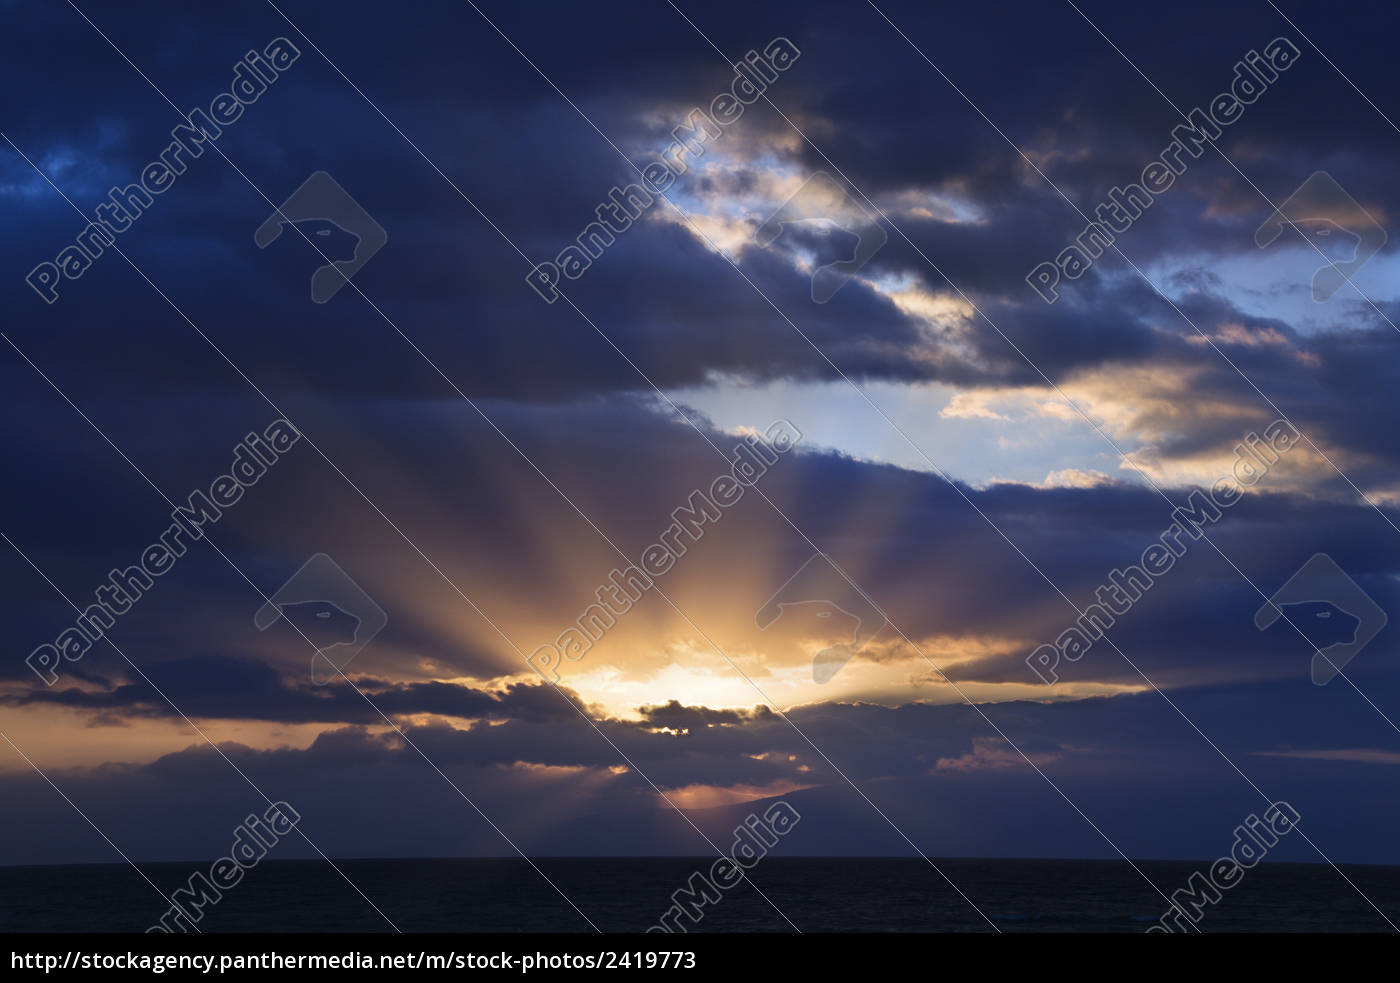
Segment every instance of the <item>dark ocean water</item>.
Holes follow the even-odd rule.
[[[337,865],[404,932],[535,932],[590,931],[587,924],[540,876],[521,860],[440,859],[432,860],[344,860]],[[989,931],[986,923],[924,860],[768,858],[750,873],[757,885],[803,932],[914,932]],[[937,860],[938,866],[1004,932],[1141,932],[1167,911],[1166,902],[1123,861]],[[1326,865],[1265,864],[1255,868],[1210,907],[1200,924],[1205,932],[1276,931],[1383,931],[1389,928],[1361,894],[1400,923],[1400,867],[1346,866],[1343,870],[1355,887]],[[145,931],[169,905],[125,864],[88,866],[0,868],[0,929],[6,932]],[[203,932],[380,932],[390,928],[362,898],[324,861],[268,861],[251,870],[199,922]],[[709,862],[684,858],[540,859],[537,864],[602,931],[644,931],[671,906],[670,895]],[[792,931],[752,887],[742,882],[709,906],[694,932]],[[1168,896],[1204,864],[1140,861],[1139,868]],[[167,893],[207,864],[141,864],[142,870]]]

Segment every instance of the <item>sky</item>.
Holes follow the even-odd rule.
[[[1280,860],[1399,864],[1400,668],[1390,612],[1400,611],[1400,457],[1395,157],[1400,104],[1380,38],[1396,28],[1389,4],[1181,4],[1153,11],[1099,2],[1008,5],[996,15],[953,4],[414,5],[411,14],[336,4],[6,3],[16,25],[0,91],[5,499],[0,526],[9,654],[0,663],[0,864],[213,857],[245,814],[287,800],[304,818],[282,856],[710,855],[748,811],[782,798],[805,818],[783,849],[794,854],[1204,859],[1227,853],[1235,826],[1280,801],[1303,817]],[[1181,165],[1096,255],[1066,253],[1101,212],[1211,108],[1225,121]],[[103,630],[61,639],[106,583],[143,560],[162,569]],[[170,546],[171,512],[195,494],[226,503]],[[185,148],[172,134],[196,110],[219,131]],[[645,585],[599,597],[629,563],[650,572]],[[616,205],[647,179],[649,205]]]

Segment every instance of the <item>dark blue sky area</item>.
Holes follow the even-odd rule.
[[[133,859],[203,859],[266,797],[291,801],[304,818],[284,856],[703,854],[724,839],[756,802],[782,797],[804,814],[798,854],[1201,858],[1227,853],[1235,826],[1281,799],[1303,817],[1277,859],[1397,864],[1400,680],[1393,615],[1400,614],[1397,236],[1400,96],[1384,40],[1398,27],[1392,4],[1184,4],[1151,11],[1123,4],[480,4],[424,2],[393,8],[278,0],[278,4],[0,4],[10,29],[0,107],[3,440],[9,465],[0,520],[9,645],[0,665],[0,864],[120,860],[45,777]],[[549,677],[526,660],[576,625],[614,569],[640,564],[695,493],[729,472],[734,447],[783,419],[801,436],[698,533],[672,534],[667,568]],[[1197,107],[1222,124],[1076,268],[1064,251],[1172,145]],[[97,637],[60,641],[110,576],[142,563],[163,567]],[[194,492],[231,499],[176,550],[161,535]],[[526,277],[570,247],[588,259],[546,304]],[[279,417],[301,438],[215,488]],[[665,195],[608,211],[657,159],[669,162]],[[196,109],[220,132],[171,158],[172,132]],[[675,128],[727,105],[677,152]],[[1026,280],[1054,268],[1053,304]],[[785,604],[777,621],[754,618],[770,597]]]

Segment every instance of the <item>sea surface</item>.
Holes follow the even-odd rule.
[[[592,932],[577,908],[604,932],[638,932],[656,923],[695,871],[709,868],[710,860],[679,858],[575,859],[547,858],[528,863],[515,859],[337,860],[353,887],[325,861],[264,861],[207,910],[198,927],[204,932],[392,932],[376,907],[403,932]],[[848,932],[991,932],[989,922],[1004,932],[1142,932],[1161,917],[1169,905],[1142,877],[1170,896],[1204,863],[1139,861],[1140,874],[1124,861],[935,859],[938,870],[923,860],[791,858],[768,857],[751,870],[752,884],[742,882],[703,908],[695,932]],[[1390,930],[1371,903],[1400,923],[1400,867],[1345,866],[1340,873],[1327,865],[1263,864],[1251,870],[1206,911],[1199,924],[1202,932],[1346,932]],[[128,865],[0,867],[0,932],[141,932],[157,921],[170,903]],[[170,893],[208,863],[140,864],[160,891]],[[945,874],[967,898],[948,885]]]

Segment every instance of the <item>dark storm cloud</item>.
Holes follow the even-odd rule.
[[[1217,744],[1214,751],[1155,693],[1052,704],[1015,703],[986,707],[989,717],[1116,843],[1135,856],[1202,857],[1227,848],[1231,828],[1275,797],[1301,811],[1310,838],[1336,859],[1394,860],[1394,849],[1382,832],[1400,809],[1386,776],[1393,765],[1371,764],[1353,749],[1394,747],[1383,724],[1355,713],[1351,693],[1292,682],[1268,686],[1199,689],[1175,694],[1176,705]],[[222,749],[268,796],[288,798],[305,817],[304,832],[332,856],[509,854],[512,848],[437,773],[425,766],[419,750],[491,816],[498,828],[531,853],[626,853],[642,843],[652,853],[705,853],[704,841],[675,817],[635,771],[605,771],[623,759],[598,737],[562,718],[552,723],[406,728],[413,745],[353,727],[325,732],[306,750],[255,751],[229,743]],[[1116,856],[1110,847],[972,709],[963,706],[825,704],[794,709],[792,720],[926,852],[942,855]],[[711,723],[678,736],[649,733],[649,725],[602,720],[602,727],[648,778],[670,789],[721,774],[756,783],[784,778],[814,789],[783,793],[809,824],[800,854],[905,854],[906,845],[788,724],[761,712],[738,723]],[[147,764],[55,773],[55,780],[117,842],[139,860],[202,857],[260,799],[209,747],[193,747]],[[4,841],[26,863],[61,855],[110,860],[99,840],[39,778],[24,773],[0,780],[14,808],[6,812]],[[693,814],[712,837],[732,828],[749,806]],[[586,769],[551,778],[519,762]],[[1288,753],[1329,749],[1342,760],[1314,761]],[[1318,859],[1304,844],[1289,847],[1288,859]],[[308,855],[308,847],[289,841],[285,857]],[[1261,788],[1261,796],[1221,756],[1221,752]],[[1353,819],[1361,812],[1379,821],[1359,829]],[[1393,687],[1381,687],[1378,699],[1394,698]]]
[[[1022,281],[1027,269],[1065,244],[1083,223],[872,10],[778,4],[745,14],[740,35],[716,12],[694,13],[722,47],[739,53],[778,35],[792,36],[805,54],[770,92],[857,185],[877,198],[902,191],[957,192],[985,213],[975,227],[899,217],[900,226],[1056,380],[1084,366],[1149,358],[1156,347],[1143,315],[1167,318],[1148,294],[1096,290],[1097,272],[1072,286],[1092,307],[1069,314],[1046,310]],[[277,203],[312,170],[326,167],[390,232],[390,244],[355,282],[468,392],[552,399],[579,392],[645,385],[571,310],[545,307],[521,282],[528,265],[304,43],[302,57],[218,144]],[[554,255],[615,186],[637,176],[470,8],[442,4],[416,18],[423,31],[357,32],[345,19],[288,7],[289,13],[534,261]],[[324,309],[303,303],[315,253],[292,235],[261,253],[250,235],[271,207],[211,150],[118,243],[252,375],[325,391],[420,393],[444,386],[363,300],[347,291]],[[1173,114],[1072,11],[1033,6],[1005,19],[993,38],[967,14],[891,9],[890,14],[1024,147],[1049,139],[1065,149],[1044,166],[1086,210],[1114,184],[1130,180],[1169,138]],[[645,222],[628,232],[572,289],[580,305],[660,385],[687,385],[718,371],[760,378],[828,378],[833,372],[728,265],[682,228]],[[16,334],[43,355],[75,363],[89,387],[239,385],[117,255],[104,255],[81,281],[64,283],[62,330],[43,327],[57,316],[15,281],[81,227],[80,219],[7,147],[3,161],[8,203],[30,235],[9,241],[1,258],[21,313]],[[5,104],[8,133],[86,210],[114,183],[127,183],[168,141],[175,113],[70,9],[48,10],[32,25],[61,57],[13,67],[48,83]],[[633,160],[645,160],[667,112],[705,103],[732,75],[691,27],[622,8],[562,13],[575,46],[531,36],[527,52]],[[955,346],[922,337],[914,321],[856,283],[824,309],[806,300],[807,281],[775,252],[746,248],[739,258],[745,273],[851,376],[982,385],[1033,380],[985,324],[971,325]],[[303,40],[271,10],[232,7],[192,12],[155,4],[96,19],[181,107],[199,105],[223,88],[235,59],[279,33]],[[1123,242],[1139,266],[1182,247],[1252,251],[1249,188],[1208,153]],[[1245,118],[1251,157],[1282,169],[1278,147],[1299,148],[1297,118],[1350,118],[1348,160],[1389,140],[1357,100],[1338,100],[1317,59],[1305,60]],[[1227,85],[1235,58],[1284,30],[1269,11],[1230,14],[1206,40],[1193,40],[1192,63],[1219,65],[1219,80],[1196,71],[1180,103],[1194,105]],[[735,126],[733,147],[794,137],[780,118],[760,102]],[[941,290],[944,282],[895,235],[869,271],[910,274]],[[1394,189],[1353,168],[1339,177],[1383,211]],[[512,38],[525,30],[514,11],[489,11]],[[828,167],[804,144],[790,162]],[[979,54],[982,36],[1003,54],[993,65]],[[1289,190],[1268,179],[1260,187],[1279,198]],[[116,315],[128,328],[104,330]]]
[[[410,734],[536,851],[697,852],[692,833],[657,820],[651,791],[578,711],[664,787],[816,785],[810,853],[900,850],[809,744],[776,714],[664,698],[625,720],[514,676],[525,652],[569,623],[619,558],[352,288],[316,306],[306,283],[320,257],[289,233],[264,252],[252,236],[272,207],[211,150],[117,243],[310,438],[211,533],[255,587],[206,547],[190,553],[112,637],[192,717],[327,725],[308,750],[228,749],[274,796],[291,794],[331,855],[503,852],[502,844],[408,747],[363,728],[383,720],[352,691],[306,685],[308,652],[290,632],[259,633],[252,612],[311,552],[331,551],[390,612],[390,625],[353,667],[385,713],[450,718]],[[324,167],[390,232],[389,244],[353,281],[631,557],[653,540],[674,508],[726,467],[694,433],[657,410],[643,379],[563,302],[547,307],[522,282],[529,265],[556,254],[633,171],[467,4],[420,5],[410,19],[290,3],[286,11],[527,255],[522,259],[271,8],[136,3],[87,11],[183,110],[209,104],[243,52],[286,34],[303,56],[218,143],[275,204]],[[866,5],[783,4],[686,10],[731,55],[787,35],[804,53],[771,96],[1052,381],[1132,369],[1162,370],[1176,388],[1132,412],[1164,463],[1217,451],[1276,416],[1184,320],[1113,256],[1046,307],[1022,278],[1081,231],[1084,221]],[[1112,569],[1134,561],[1171,521],[1169,504],[1142,488],[974,488],[813,449],[785,461],[761,486],[814,543],[837,559],[910,637],[998,638],[1000,654],[953,659],[957,682],[1035,684],[1022,659],[1075,617],[1031,563],[1081,606]],[[277,413],[116,254],[105,255],[50,308],[22,281],[85,223],[8,147],[0,148],[0,277],[8,334],[177,501],[227,468],[233,444]],[[1181,309],[1366,491],[1391,488],[1397,459],[1395,331],[1366,308],[1343,306],[1321,334],[1262,313],[1218,261],[1256,254],[1252,234],[1269,207],[1210,150],[1121,241],[1137,265],[1175,261]],[[1001,14],[895,3],[883,8],[1085,211],[1161,151],[1178,119],[1070,7],[1024,4]],[[1322,690],[1306,683],[1310,646],[1284,629],[1254,630],[1259,594],[1202,542],[1112,632],[1113,641],[1232,755],[1394,748],[1394,733],[1341,680]],[[795,709],[791,719],[933,850],[1076,856],[1105,849],[967,707],[898,705],[823,703]],[[987,713],[1137,855],[1212,855],[1256,799],[1156,693],[1091,700],[989,706]],[[833,378],[833,370],[726,261],[673,221],[629,229],[569,293],[657,385],[696,386],[718,372],[748,380]],[[62,589],[85,603],[110,569],[132,563],[168,522],[169,508],[8,346],[0,346],[8,470],[3,531]],[[67,5],[25,5],[0,95],[2,128],[86,212],[166,147],[177,114]],[[539,10],[484,8],[634,161],[644,161],[687,111],[728,87],[731,72],[669,8],[579,5]],[[928,327],[858,281],[821,306],[782,245],[738,250],[739,269],[854,379],[1039,387],[1040,375],[981,319]],[[1305,44],[1303,57],[1220,144],[1275,201],[1323,166],[1379,216],[1400,215],[1393,131]],[[1312,486],[1247,498],[1209,535],[1268,594],[1314,552],[1329,552],[1387,611],[1400,612],[1392,507],[1379,516],[1326,471]],[[75,770],[60,782],[138,857],[203,857],[252,806],[252,792],[207,748],[150,762]],[[71,622],[73,614],[19,555],[7,548],[6,705],[101,725],[169,716],[117,653],[99,644],[50,691],[29,674],[23,655]],[[1084,8],[1185,109],[1228,87],[1235,59],[1290,29],[1266,4],[1157,10],[1150,40],[1135,9]],[[666,583],[701,626],[733,634],[813,549],[752,495]],[[1278,757],[1248,764],[1361,859],[1397,860],[1387,832],[1400,810],[1377,765]],[[8,862],[112,858],[47,786],[28,775],[3,778]],[[719,144],[738,176],[683,181],[687,208],[759,186],[766,169],[831,167],[760,103]],[[1354,42],[1393,34],[1393,11],[1381,3],[1301,15],[1306,28],[1383,107],[1394,102],[1387,47]],[[943,293],[951,288],[894,232],[865,273]],[[1392,626],[1347,671],[1381,708],[1396,706]],[[1144,682],[1104,643],[1062,673],[1067,684]],[[654,598],[623,627],[654,646],[690,633]],[[313,440],[442,568],[450,586],[314,452]],[[909,213],[907,194],[966,202],[978,219],[954,224]],[[524,765],[569,770],[568,795]],[[456,593],[460,589],[500,624],[505,641]]]
[[[398,683],[362,678],[353,686],[338,679],[326,687],[286,679],[265,663],[217,655],[164,661],[145,670],[147,678],[101,691],[89,689],[37,689],[24,694],[2,697],[0,701],[15,707],[49,705],[100,713],[106,720],[127,717],[180,717],[270,720],[281,723],[328,723],[383,724],[385,715],[424,714],[487,720],[520,719],[531,721],[575,714],[570,705],[583,706],[570,691],[562,691],[562,698],[546,696],[543,687],[511,684],[498,693],[442,682]]]
[[[370,505],[306,443],[299,444],[208,533],[253,586],[216,553],[199,545],[126,616],[111,637],[140,666],[207,653],[255,653],[287,673],[304,673],[312,652],[286,628],[261,632],[252,612],[313,553],[329,551],[388,613],[390,622],[353,668],[386,680],[507,676],[525,671],[523,656],[570,625],[613,569],[640,556],[692,493],[725,472],[736,438],[702,427],[702,433],[642,402],[619,400],[550,408],[491,403],[483,407],[512,442],[460,405],[300,403],[291,417],[368,498]],[[752,615],[817,548],[830,554],[915,642],[933,636],[1001,639],[1002,658],[956,662],[956,678],[1036,682],[1020,660],[1034,645],[1052,640],[1078,616],[1057,590],[1082,607],[1114,569],[1135,563],[1173,522],[1190,489],[1157,492],[1129,485],[1047,490],[1023,485],[953,486],[940,478],[801,447],[772,468],[747,496],[667,575],[664,590],[696,624],[732,651],[778,644],[752,627]],[[48,478],[11,487],[12,513],[28,523],[6,531],[39,567],[85,606],[110,569],[129,566],[169,522],[169,507],[69,409],[49,401],[61,460]],[[1152,679],[1171,684],[1304,673],[1309,650],[1303,639],[1254,631],[1251,618],[1263,599],[1207,542],[1186,537],[1189,552],[1110,633]],[[1205,533],[1267,596],[1314,552],[1328,552],[1387,609],[1395,609],[1393,511],[1279,490],[1234,504]],[[230,410],[194,428],[186,421],[127,413],[104,421],[112,437],[177,502],[227,468],[230,448],[266,414],[249,405],[242,416]],[[6,570],[26,604],[10,620],[20,651],[2,670],[11,679],[30,680],[22,656],[72,623],[73,615],[18,554],[7,549]],[[672,638],[696,638],[696,629],[654,595],[616,628],[618,644],[655,651]],[[1103,643],[1090,657],[1065,671],[1068,679],[1140,683],[1140,678]],[[81,671],[136,682],[115,652],[100,644],[81,660]],[[876,515],[879,523],[853,538],[850,522]],[[1378,654],[1392,649],[1388,631],[1371,644]],[[32,379],[24,398],[40,400],[42,382]],[[1285,668],[1267,655],[1294,652]],[[736,568],[735,556],[764,558]]]

